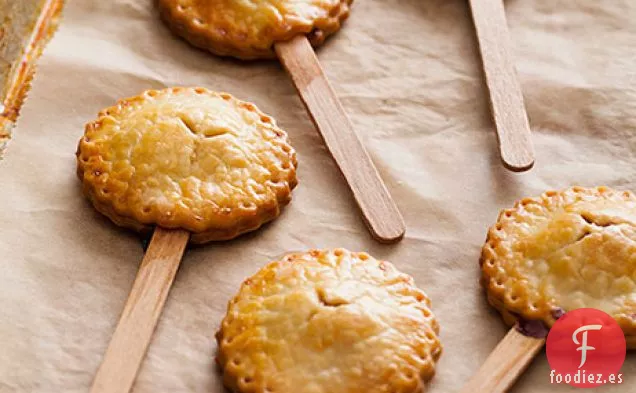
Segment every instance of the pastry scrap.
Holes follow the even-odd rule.
[[[442,350],[438,336],[438,324],[430,309],[430,299],[415,286],[412,277],[399,272],[391,263],[376,260],[367,254],[337,249],[290,254],[269,264],[243,283],[239,292],[229,304],[226,316],[217,335],[218,349],[217,361],[223,370],[224,384],[234,392],[325,393],[363,392],[368,393],[415,393],[424,391],[424,383],[433,377],[436,362]]]
[[[566,311],[587,307],[599,309],[614,317],[623,329],[629,348],[636,348],[636,197],[633,193],[617,191],[605,187],[589,188],[576,187],[560,192],[548,192],[537,198],[523,199],[511,209],[502,211],[496,225],[490,229],[481,257],[482,283],[487,291],[489,302],[500,311],[507,323],[512,325],[518,321],[541,321],[549,328]]]
[[[157,0],[162,18],[174,32],[196,46],[222,56],[230,56],[242,59],[275,58],[274,43],[286,41],[300,34],[306,34],[314,46],[322,44],[327,37],[340,29],[341,24],[348,16],[352,0],[175,0]]]
[[[258,110],[253,104],[241,101],[228,94],[213,92],[203,88],[171,88],[163,90],[149,90],[138,96],[122,100],[118,104],[99,113],[97,120],[87,124],[84,137],[80,140],[77,153],[78,173],[85,193],[97,210],[119,225],[143,232],[157,225],[166,228],[180,228],[192,232],[191,241],[195,243],[230,239],[256,228],[278,216],[281,208],[290,201],[291,191],[296,185],[296,155],[284,131],[278,128],[274,119]]]

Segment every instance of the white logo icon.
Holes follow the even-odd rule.
[[[572,336],[572,341],[576,344],[581,346],[576,349],[582,352],[581,357],[581,362],[578,368],[580,369],[585,363],[586,359],[587,351],[591,350],[595,350],[596,348],[587,345],[588,331],[591,330],[600,330],[602,327],[602,325],[585,325],[575,330]],[[577,339],[577,335],[582,331],[582,340],[581,342]]]

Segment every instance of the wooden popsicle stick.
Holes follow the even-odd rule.
[[[131,291],[114,334],[93,382],[90,393],[128,393],[131,389],[146,352],[174,279],[190,236],[189,232],[181,230],[168,230],[157,227],[154,232],[150,244],[142,261]]]
[[[493,351],[486,360],[478,371],[461,390],[460,393],[504,393],[510,388],[532,361],[537,353],[541,350],[545,343],[545,339],[534,338],[525,335],[518,331],[516,327],[513,327]]]
[[[499,143],[500,154],[505,167],[513,171],[519,172],[529,170],[534,164],[534,151],[531,138],[531,133],[520,84],[518,80],[511,52],[512,45],[508,30],[503,0],[469,0],[471,6],[473,19],[476,29],[485,76],[489,91],[491,107]]]
[[[405,222],[361,141],[355,131],[343,107],[326,77],[307,37],[300,35],[289,41],[275,44],[275,51],[290,76],[325,143],[344,176],[363,215],[366,223],[373,237],[380,242],[389,243],[399,241],[405,233]]]

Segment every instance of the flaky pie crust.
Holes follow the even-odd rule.
[[[241,101],[225,93],[216,93],[203,88],[176,88],[149,90],[138,96],[121,100],[114,106],[100,112],[97,119],[87,124],[77,151],[77,171],[85,193],[97,210],[119,225],[143,232],[157,225],[167,228],[181,228],[192,232],[191,241],[195,243],[230,239],[256,228],[278,216],[281,208],[290,201],[291,191],[296,185],[296,154],[288,141],[287,134],[277,126],[275,120],[250,103]]]
[[[367,254],[335,249],[293,253],[269,264],[243,283],[238,294],[231,300],[217,336],[218,346],[217,361],[223,371],[224,385],[234,392],[275,393],[415,393],[424,391],[424,382],[433,377],[436,362],[442,350],[438,335],[439,326],[430,309],[430,299],[415,286],[412,277],[399,272],[391,263],[377,260]]]
[[[615,318],[623,330],[629,348],[636,348],[636,195],[627,191],[616,191],[606,187],[590,188],[575,187],[561,192],[550,191],[537,198],[528,198],[517,202],[514,208],[502,211],[496,224],[490,230],[481,255],[482,283],[487,291],[489,302],[500,311],[508,324],[513,324],[520,320],[540,320],[549,328],[566,311],[586,307],[603,310]]]
[[[321,45],[327,37],[339,30],[342,23],[348,17],[353,0],[158,0],[158,6],[162,18],[175,33],[184,38],[193,45],[221,56],[230,56],[245,60],[261,58],[275,58],[274,43],[286,41],[300,34],[306,34],[314,46]]]

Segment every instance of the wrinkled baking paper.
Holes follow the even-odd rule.
[[[87,392],[113,332],[143,253],[138,236],[116,227],[94,211],[81,194],[75,171],[75,150],[85,123],[119,98],[134,95],[145,89],[179,85],[196,85],[227,92],[254,102],[288,131],[299,156],[299,185],[281,217],[257,232],[233,241],[188,250],[133,392],[224,392],[213,359],[216,348],[213,338],[229,300],[244,278],[286,251],[323,247],[342,247],[369,252],[411,274],[432,299],[445,349],[429,391],[436,393],[456,392],[483,362],[508,329],[487,303],[479,285],[478,257],[487,231],[499,212],[519,198],[574,185],[605,185],[636,191],[636,2],[630,0],[596,1],[510,0],[506,2],[516,61],[525,96],[537,153],[536,169],[526,174],[509,174],[500,163],[467,0],[358,0],[346,27],[319,51],[319,58],[409,225],[405,240],[391,247],[372,241],[353,200],[283,69],[275,62],[245,63],[221,59],[193,48],[171,34],[159,20],[151,0],[69,0],[59,31],[47,48],[5,160],[0,163],[0,252],[1,257],[0,294],[0,392]],[[550,385],[548,362],[541,352],[513,392],[576,391],[564,385]],[[623,385],[603,388],[607,392],[631,392],[636,381],[636,355],[630,354],[623,369]]]

